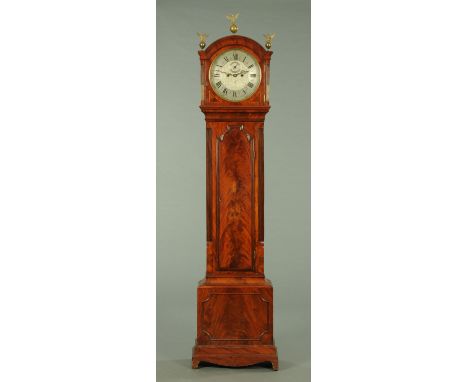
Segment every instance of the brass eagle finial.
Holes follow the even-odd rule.
[[[265,39],[265,47],[268,49],[270,49],[272,45],[272,41],[276,34],[274,33],[270,33],[272,34],[265,34],[263,35]]]
[[[206,39],[208,36],[208,34],[204,33],[197,32],[197,34],[199,38],[199,47],[202,49],[204,49],[206,45]]]
[[[239,15],[239,13],[235,14],[227,15],[226,17],[230,22],[230,30],[232,33],[236,33],[238,30],[238,26],[236,25],[236,21]]]

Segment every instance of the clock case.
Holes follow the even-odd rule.
[[[263,133],[265,117],[270,108],[268,95],[270,58],[272,54],[255,41],[243,36],[227,36],[214,42],[204,50],[199,51],[201,67],[201,109],[205,116],[206,126],[206,218],[207,250],[206,277],[200,281],[197,290],[197,336],[192,353],[192,367],[197,369],[201,361],[227,366],[245,366],[263,362],[270,362],[274,370],[278,369],[277,351],[273,337],[273,286],[264,274],[264,157]],[[230,102],[219,97],[210,86],[209,71],[212,62],[219,54],[232,49],[245,50],[258,60],[262,73],[260,85],[251,97],[239,102]]]

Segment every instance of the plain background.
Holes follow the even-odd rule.
[[[158,226],[157,255],[157,376],[160,381],[173,381],[197,379],[236,380],[241,377],[254,381],[265,378],[265,370],[269,379],[304,381],[310,380],[310,6],[308,0],[280,1],[238,1],[234,4],[229,0],[177,1],[160,0],[157,4],[157,219]],[[270,111],[265,119],[265,275],[272,280],[274,288],[274,334],[281,365],[280,373],[270,373],[271,370],[191,369],[191,352],[196,335],[196,289],[198,281],[204,277],[206,264],[206,198],[205,157],[206,131],[204,116],[200,109],[200,70],[197,31],[209,33],[208,44],[230,33],[226,14],[239,12],[239,34],[253,38],[263,45],[263,33],[276,32],[272,50]]]
[[[314,0],[312,11],[312,147],[311,189],[312,199],[312,297],[311,374],[315,382],[436,381],[467,381],[468,312],[466,303],[468,258],[467,220],[468,62],[466,46],[468,5],[462,0],[428,1]],[[154,381],[156,360],[155,177],[156,6],[153,0],[15,1],[1,1],[0,5],[0,381]],[[272,68],[278,76],[280,49],[272,57]],[[212,380],[225,371],[205,368]],[[255,369],[267,379],[275,373],[267,369]],[[269,156],[272,152],[274,128],[269,129]],[[194,124],[199,122],[200,112],[193,108]],[[242,15],[241,32],[250,25]],[[270,113],[276,113],[281,104],[277,100]],[[195,36],[192,44],[186,55],[192,57]]]

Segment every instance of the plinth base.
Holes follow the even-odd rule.
[[[247,366],[264,362],[270,362],[274,370],[278,370],[278,362],[277,351],[273,337],[273,288],[269,280],[262,278],[225,279],[217,278],[203,279],[199,284],[197,290],[197,337],[192,353],[192,368],[198,368],[199,363],[203,361],[224,366]]]
[[[196,369],[202,361],[218,365],[236,367],[248,366],[264,362],[270,362],[274,371],[278,370],[278,359],[276,346],[272,345],[242,345],[232,346],[210,345],[194,345],[192,353],[192,368]]]

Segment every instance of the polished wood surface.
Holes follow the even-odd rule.
[[[216,175],[217,183],[217,221],[218,235],[217,239],[218,245],[218,270],[242,270],[247,271],[254,270],[255,248],[255,232],[254,223],[255,219],[254,192],[254,140],[242,125],[237,126],[227,125],[225,131],[217,137],[216,146],[217,168]]]
[[[268,279],[259,279],[255,282],[234,278],[227,281],[205,279],[200,282],[197,293],[197,340],[192,352],[192,366],[196,369],[201,361],[227,366],[246,366],[264,362],[270,362],[274,370],[278,370],[278,359],[273,337],[273,287]]]
[[[227,36],[214,42],[203,51],[199,51],[201,67],[202,98],[200,107],[205,116],[206,124],[206,207],[207,253],[206,276],[197,287],[197,336],[192,355],[192,367],[197,368],[202,361],[228,366],[246,366],[263,362],[270,362],[274,370],[278,370],[278,359],[273,337],[273,287],[264,274],[264,158],[263,133],[265,116],[270,109],[268,97],[270,57],[272,53],[253,40],[242,36]],[[258,59],[262,72],[262,80],[256,92],[248,99],[235,103],[221,99],[211,88],[208,78],[211,63],[218,54],[228,49],[243,49]]]

